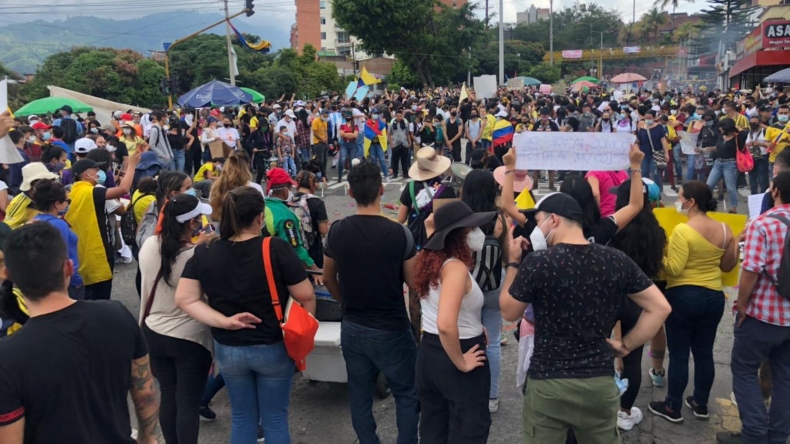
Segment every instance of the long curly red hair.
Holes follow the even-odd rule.
[[[427,250],[423,249],[417,258],[415,283],[417,292],[421,298],[426,298],[431,287],[435,288],[438,284],[441,276],[441,270],[443,265],[446,260],[452,258],[459,259],[471,269],[474,264],[472,252],[467,244],[467,235],[472,228],[458,228],[448,233],[445,239],[443,250]]]

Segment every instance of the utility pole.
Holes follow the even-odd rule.
[[[471,72],[468,68],[467,75],[467,87],[471,87]],[[468,47],[468,52],[469,66],[471,66],[471,47]]]
[[[227,51],[228,58],[229,74],[230,84],[235,86],[235,79],[233,57],[232,53],[231,32],[229,21],[228,0],[224,0],[224,8],[226,23],[226,29]]]
[[[553,42],[553,0],[550,0],[550,34],[549,38],[550,40],[549,44],[550,48],[550,65],[553,66],[554,59]]]
[[[489,7],[489,0],[485,0],[485,10],[486,24],[486,28],[488,28]]]
[[[603,45],[603,32],[601,32],[600,49],[599,57],[598,72],[598,77],[599,81],[603,76],[602,67]]]
[[[504,27],[503,0],[499,0],[499,84],[501,85],[505,83],[504,76]]]

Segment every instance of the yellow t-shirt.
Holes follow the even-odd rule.
[[[139,224],[142,219],[145,212],[152,202],[156,201],[156,196],[153,194],[143,195],[138,189],[133,194],[131,203],[134,204],[132,209],[134,212],[135,221]]]
[[[105,214],[97,215],[94,200],[94,185],[85,181],[78,181],[73,184],[70,194],[71,203],[64,218],[71,226],[78,238],[79,273],[83,278],[85,286],[113,279],[112,274],[108,260],[108,256],[99,226],[98,217],[105,217]]]
[[[486,123],[482,131],[481,139],[489,141],[492,141],[492,134],[494,126],[496,122],[496,117],[490,114],[485,115]]]
[[[749,122],[747,118],[743,115],[738,113],[734,119],[733,119],[738,130],[742,130],[750,128],[749,127]],[[722,120],[729,117],[725,114],[723,114],[720,118],[720,120]]]
[[[664,268],[667,276],[667,288],[685,285],[693,285],[715,290],[722,290],[722,271],[719,267],[722,256],[726,250],[719,246],[713,245],[697,231],[686,223],[680,223],[674,229],[669,239],[667,253],[663,261]]]
[[[249,125],[251,130],[257,129],[258,127],[259,122],[257,116],[252,116],[254,117],[251,117]]]
[[[197,172],[194,177],[194,182],[198,182],[204,180],[208,180],[207,172],[211,171],[213,175],[217,176],[217,172],[213,162],[208,162],[203,165],[200,168]]]
[[[312,123],[311,126],[313,134],[312,141],[313,144],[316,144],[320,142],[319,138],[327,139],[328,126],[328,122],[322,121],[324,120],[320,118],[315,118]]]
[[[765,135],[766,140],[774,144],[774,146],[769,156],[769,162],[773,163],[778,155],[781,152],[790,145],[790,134],[787,133],[790,131],[790,123],[782,129],[771,126],[771,127],[766,128]]]
[[[33,200],[23,192],[14,197],[9,204],[6,210],[6,215],[4,221],[11,229],[15,229],[24,225],[35,217],[40,212],[31,206]]]
[[[145,142],[141,137],[137,136],[133,138],[122,135],[118,140],[126,145],[129,156],[134,155],[137,150],[138,146],[145,143]]]

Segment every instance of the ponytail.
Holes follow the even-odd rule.
[[[221,214],[219,225],[219,230],[221,239],[228,239],[238,235],[246,228],[254,222],[255,218],[262,214],[265,208],[264,200],[259,191],[249,186],[242,186],[232,190],[225,195],[222,201]]]

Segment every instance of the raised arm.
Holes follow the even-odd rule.
[[[637,216],[644,206],[643,185],[641,167],[641,163],[645,155],[639,148],[638,144],[633,144],[629,155],[631,175],[631,183],[629,204],[614,213],[614,217],[619,231],[626,226]]]
[[[502,192],[501,196],[502,208],[515,222],[521,226],[525,225],[527,220],[525,215],[519,211],[515,204],[513,185],[514,180],[513,176],[513,172],[515,169],[516,159],[515,148],[511,147],[503,157],[503,161],[506,168],[504,183],[502,185]]]
[[[106,190],[106,199],[115,199],[120,198],[129,193],[134,179],[134,172],[136,167],[139,163],[142,153],[138,150],[134,155],[130,156],[125,169],[122,180],[117,186]]]

